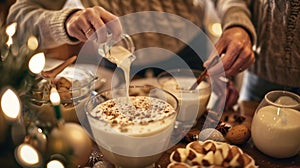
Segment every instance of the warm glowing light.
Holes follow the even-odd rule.
[[[6,29],[6,34],[10,37],[11,37],[15,34],[17,25],[16,21],[15,23],[10,24]]]
[[[220,23],[214,23],[212,24],[211,24],[209,29],[211,34],[217,37],[220,37],[222,34],[222,27]]]
[[[13,40],[12,37],[9,36],[8,41],[6,43],[7,46],[11,46],[13,44]]]
[[[36,37],[34,36],[30,36],[28,39],[27,44],[28,48],[32,50],[36,50],[38,47],[38,41]]]
[[[58,92],[56,88],[54,87],[52,87],[50,93],[50,100],[53,105],[59,105],[60,103],[60,97]]]
[[[45,65],[45,57],[44,53],[38,53],[34,55],[33,55],[30,60],[28,65],[29,69],[32,73],[36,74],[40,73],[43,69]]]
[[[19,98],[16,93],[12,90],[11,89],[7,89],[2,95],[1,100],[1,108],[6,117],[10,119],[14,119],[18,118],[19,115],[21,110],[21,104]]]
[[[21,144],[16,150],[16,158],[20,165],[27,167],[36,165],[40,163],[40,156],[37,150],[32,147],[31,145],[27,144]]]
[[[51,160],[51,161],[47,163],[47,168],[64,168],[64,165],[58,160]]]

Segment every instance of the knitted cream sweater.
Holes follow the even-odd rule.
[[[49,0],[19,0],[11,7],[7,22],[17,21],[21,28],[18,33],[23,36],[26,34],[32,34],[36,35],[41,43],[40,48],[45,49],[53,48],[65,44],[75,44],[79,43],[69,38],[64,27],[64,22],[69,14],[79,9],[70,8],[68,9],[62,9],[65,3],[65,0],[48,1]],[[85,0],[81,2],[85,7],[89,7],[99,5],[118,16],[123,16],[127,14],[131,14],[136,12],[149,11],[155,11],[171,13],[187,19],[201,28],[203,20],[204,12],[202,6],[194,2],[198,2],[200,1],[186,0],[125,0]],[[175,53],[179,51],[184,45],[181,41],[169,36],[156,33],[151,33],[140,33],[133,35],[133,37],[137,49],[148,47],[160,47],[171,51]],[[180,32],[186,30],[186,23],[175,22],[166,18],[152,18],[149,14],[150,18],[142,18],[138,20],[128,20],[122,24],[124,24],[125,30],[133,28],[129,25],[136,25],[136,21],[142,26],[163,26],[170,27],[172,31]]]

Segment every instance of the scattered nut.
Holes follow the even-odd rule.
[[[220,131],[222,135],[226,135],[227,134],[229,130],[232,126],[223,122],[219,122],[216,128],[217,131],[218,129],[219,133]]]
[[[65,87],[59,87],[58,90],[61,100],[68,100],[72,98],[72,95],[69,89]]]
[[[207,128],[203,130],[202,130],[199,135],[199,140],[204,141],[209,139],[210,140],[218,141],[223,142],[225,142],[226,141],[224,137],[221,132],[220,133],[217,129],[211,128]]]
[[[239,145],[239,144],[243,144],[247,142],[249,140],[250,136],[250,131],[245,125],[241,124],[240,125],[236,125],[231,128],[225,136],[226,140],[230,142],[228,143]]]
[[[70,81],[64,77],[60,77],[56,82],[56,86],[59,90],[60,87],[64,87],[68,89],[69,89],[73,86],[72,85],[71,81]]]

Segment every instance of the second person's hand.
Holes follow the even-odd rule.
[[[252,49],[252,43],[250,37],[248,33],[244,28],[240,27],[233,27],[225,30],[222,35],[218,41],[215,45],[217,51],[216,51],[218,55],[225,55],[223,56],[222,57],[222,61],[219,62],[217,66],[214,66],[209,69],[209,72],[212,76],[212,74],[216,74],[224,72],[226,76],[233,76],[243,71],[248,68],[248,67],[254,63],[255,59],[254,53]],[[210,57],[204,64],[206,68],[214,57]]]

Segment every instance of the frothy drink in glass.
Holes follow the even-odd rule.
[[[139,96],[130,96],[128,102],[128,97],[124,97],[120,96],[113,98],[110,96],[118,94],[110,91],[104,92],[91,99],[87,104],[86,108],[89,113],[88,118],[91,128],[93,137],[103,153],[105,158],[117,166],[124,167],[145,167],[153,164],[168,147],[170,138],[176,117],[176,110],[177,101],[175,97],[159,89],[152,89],[144,95],[145,87],[139,88],[132,88],[129,90],[138,90],[144,93]]]
[[[251,125],[251,132],[253,141],[256,147],[264,153],[270,156],[278,158],[284,158],[291,157],[297,155],[300,151],[300,110],[299,112],[300,104],[300,97],[294,94],[284,91],[272,91],[267,94],[256,111]]]
[[[209,82],[203,81],[199,84],[195,90],[188,90],[193,84],[196,80],[195,75],[202,73],[199,71],[189,71],[193,74],[188,74],[188,70],[176,70],[174,73],[173,70],[167,72],[166,74],[165,72],[159,75],[158,81],[162,88],[170,92],[175,95],[179,102],[179,109],[180,107],[179,113],[177,117],[177,121],[183,123],[189,127],[193,126],[199,118],[205,111],[210,97],[210,87]],[[169,76],[172,75],[174,76]]]
[[[177,100],[172,94],[157,88],[149,87],[129,87],[130,73],[130,66],[135,57],[131,51],[133,47],[125,48],[122,46],[117,45],[111,47],[109,52],[105,53],[107,58],[123,70],[125,79],[125,89],[114,89],[102,92],[88,101],[86,105],[86,111],[88,114],[88,119],[91,130],[91,134],[98,145],[105,158],[118,167],[126,167],[130,168],[151,166],[160,157],[161,153],[168,148],[171,135],[176,118]],[[130,36],[126,36],[127,42],[131,42]]]

